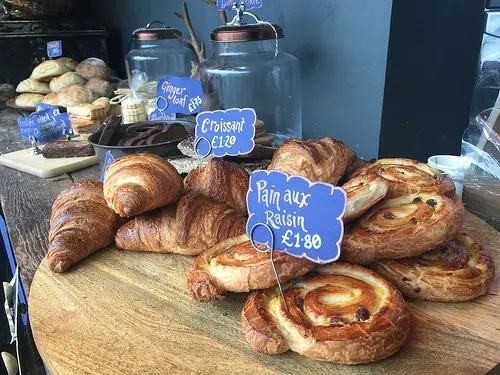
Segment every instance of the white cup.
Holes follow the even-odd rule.
[[[432,167],[440,170],[447,174],[449,177],[453,179],[455,185],[457,196],[462,197],[463,188],[463,184],[460,182],[464,180],[465,174],[471,164],[471,159],[465,157],[450,155],[435,155],[428,158],[428,165]]]

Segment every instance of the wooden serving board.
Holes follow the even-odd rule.
[[[317,361],[291,352],[281,355],[264,355],[252,352],[242,333],[239,316],[247,294],[228,294],[224,300],[213,303],[196,303],[187,295],[185,274],[193,258],[176,255],[126,252],[111,248],[98,252],[66,274],[54,274],[49,271],[45,259],[35,274],[30,293],[29,314],[36,343],[41,355],[52,375],[95,374],[162,374],[356,374],[484,374],[500,362],[500,277],[496,277],[488,294],[471,302],[451,304],[424,302],[409,302],[412,315],[412,332],[404,347],[394,356],[372,364],[356,366],[343,366]],[[468,212],[463,229],[491,252],[497,265],[500,265],[500,234]]]
[[[41,155],[43,154],[33,155],[30,153],[31,149],[25,149],[6,154],[0,155],[0,164],[27,173],[43,178],[49,178],[57,176],[90,166],[98,163],[97,156],[76,157],[68,158],[46,158]]]

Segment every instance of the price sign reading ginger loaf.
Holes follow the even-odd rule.
[[[255,242],[269,245],[269,231],[262,225],[255,227],[258,224],[265,224],[273,231],[275,249],[300,258],[304,257],[314,262],[322,264],[337,260],[340,255],[340,247],[343,236],[343,217],[346,206],[346,192],[342,189],[322,182],[312,183],[301,176],[292,176],[276,171],[259,170],[252,173],[247,198],[249,217],[247,224],[247,232]]]
[[[159,81],[157,87],[157,109],[164,117],[164,118],[175,119],[177,113],[188,115],[200,112],[203,101],[203,91],[201,83],[198,79],[170,76],[166,76]]]
[[[242,155],[250,153],[255,148],[255,126],[257,118],[254,110],[250,108],[233,108],[226,110],[207,111],[198,114],[196,121],[195,136],[196,152],[200,155],[205,155],[212,154],[217,157]]]

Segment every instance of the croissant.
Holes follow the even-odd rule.
[[[275,170],[304,177],[314,182],[318,181],[330,183],[335,185],[345,173],[347,167],[354,162],[356,155],[343,143],[330,137],[326,137],[320,140],[303,140],[291,138],[287,140],[279,147],[275,153],[268,170]]]
[[[182,197],[177,205],[163,208],[147,214],[138,216],[121,227],[115,237],[117,247],[126,250],[166,253],[172,252],[187,255],[198,255],[207,249],[228,238],[245,233],[247,218],[224,204],[212,201],[200,195],[189,194]]]
[[[49,243],[47,258],[50,269],[54,272],[64,272],[76,263],[87,257],[92,253],[111,244],[121,219],[108,207],[103,195],[103,184],[97,181],[83,180],[70,186],[58,195],[52,207],[52,212],[50,220]]]
[[[104,179],[104,196],[110,207],[118,214],[123,217],[134,216],[176,202],[183,192],[183,182],[179,173],[169,162],[154,154],[131,154],[118,159],[107,168]]]
[[[247,209],[246,198],[249,186],[249,174],[244,168],[232,163],[226,162],[218,158],[213,158],[207,165],[200,169],[193,169],[184,180],[185,191],[201,194],[215,201],[227,204],[235,210],[247,216]]]

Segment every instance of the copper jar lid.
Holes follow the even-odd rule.
[[[283,30],[279,25],[273,24],[276,31],[268,24],[250,24],[248,25],[244,25],[222,26],[214,29],[211,35],[211,40],[215,42],[240,42],[264,40],[276,39],[276,32],[277,32],[278,38],[283,38],[284,36]]]
[[[168,27],[160,21],[154,21],[150,23],[144,28],[141,28],[134,31],[133,34],[134,39],[139,40],[154,40],[171,39],[175,39],[181,37],[182,35],[181,31],[175,28]],[[151,28],[151,24],[152,25],[156,23],[163,25],[163,27],[159,28]]]

